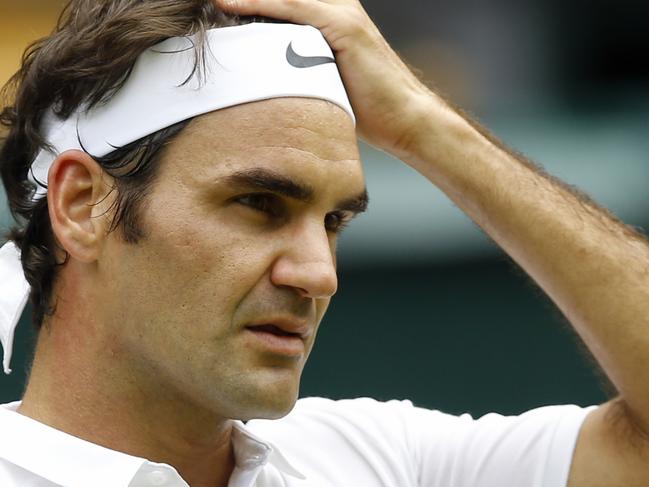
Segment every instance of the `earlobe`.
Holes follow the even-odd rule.
[[[110,189],[104,181],[102,169],[92,157],[80,150],[69,150],[59,155],[50,168],[48,175],[48,210],[54,234],[59,244],[73,258],[83,262],[93,262],[98,254],[98,250],[106,233],[105,219],[96,217],[107,211],[102,209],[105,205],[106,194]]]

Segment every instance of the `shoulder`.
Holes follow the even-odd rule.
[[[469,485],[476,487],[501,485],[502,478],[512,479],[511,485],[544,486],[565,486],[577,436],[584,419],[590,410],[571,405],[541,407],[516,416],[507,416],[491,413],[476,419],[467,414],[457,416],[414,406],[410,401],[394,401],[382,402],[367,398],[337,401],[321,398],[300,399],[290,414],[277,421],[249,421],[250,428],[295,458],[309,458],[308,463],[330,460],[334,464],[342,457],[347,465],[363,470],[363,465],[390,473],[389,478],[398,485],[417,485],[402,479],[427,479],[428,485],[441,486]]]
[[[412,440],[412,436],[426,436],[429,442],[442,441],[448,444],[449,437],[453,437],[455,443],[460,443],[463,438],[477,435],[485,439],[507,435],[538,438],[541,431],[548,440],[555,437],[564,438],[576,434],[589,410],[573,405],[544,406],[516,416],[507,416],[491,412],[475,420],[470,414],[454,415],[414,406],[410,400],[393,400],[385,402],[366,397],[353,399],[335,400],[317,397],[299,399],[289,415],[279,420],[254,420],[247,424],[252,430],[279,436],[310,433],[318,435],[350,436],[368,438],[388,437],[393,442],[400,438],[405,442]]]

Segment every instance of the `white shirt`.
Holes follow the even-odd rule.
[[[280,420],[252,420],[245,425],[236,421],[232,438],[236,466],[229,483],[229,487],[389,487],[565,487],[574,448],[581,424],[591,408],[583,409],[576,406],[553,406],[536,409],[519,416],[507,417],[491,413],[475,421],[468,415],[454,416],[415,407],[408,401],[379,402],[369,399],[335,401],[319,398],[301,399],[288,416]],[[184,487],[188,486],[174,468],[105,448],[64,433],[15,412],[20,402],[0,405],[0,487],[143,487],[147,486]]]

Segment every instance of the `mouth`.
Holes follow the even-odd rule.
[[[246,326],[245,330],[251,338],[255,347],[261,348],[274,354],[292,357],[299,357],[305,355],[305,339],[308,335],[307,328],[296,326],[289,326],[285,324],[266,323]]]
[[[293,337],[302,338],[302,333],[288,331],[283,329],[277,325],[271,324],[263,324],[261,325],[253,325],[246,327],[248,329],[254,332],[259,332],[268,333],[280,337]]]

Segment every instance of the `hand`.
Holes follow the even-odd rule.
[[[218,7],[226,11],[242,15],[258,15],[285,20],[297,24],[309,24],[320,30],[335,53],[338,67],[357,118],[357,128],[359,135],[369,143],[402,159],[407,158],[409,150],[418,131],[420,121],[434,97],[406,66],[388,44],[362,7],[358,0],[214,0]]]

